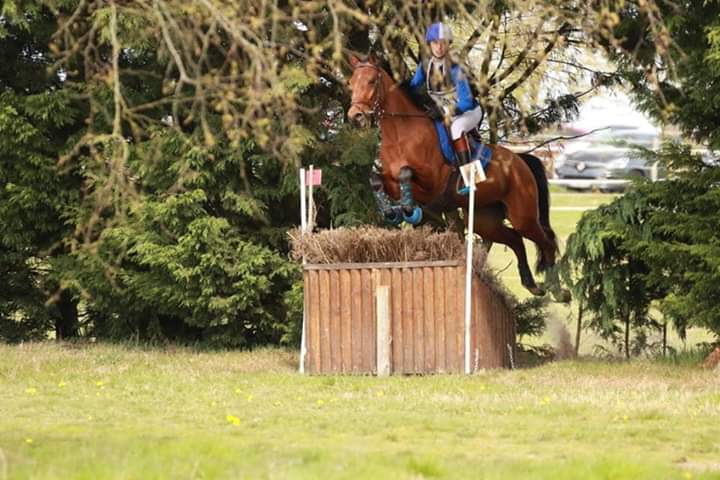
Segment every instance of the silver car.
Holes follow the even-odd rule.
[[[617,191],[624,190],[628,177],[642,177],[652,179],[657,179],[663,177],[665,172],[658,169],[657,165],[649,162],[638,155],[637,151],[627,148],[606,146],[590,148],[563,155],[556,167],[557,178],[562,179],[565,186],[575,189],[589,189],[596,188],[603,191]]]

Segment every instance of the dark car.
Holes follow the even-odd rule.
[[[643,177],[656,180],[664,175],[656,166],[639,156],[637,151],[629,148],[609,147],[596,147],[577,151],[564,155],[556,169],[558,179],[566,180],[563,184],[570,188],[579,189],[586,189],[597,188],[604,191],[623,190],[625,186],[625,181],[630,177]]]

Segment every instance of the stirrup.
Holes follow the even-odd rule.
[[[456,192],[457,194],[463,196],[468,196],[470,191],[470,187],[464,184],[463,177],[460,171],[459,165],[457,169]]]

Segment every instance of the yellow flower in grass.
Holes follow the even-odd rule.
[[[317,405],[318,406],[323,406],[325,404],[324,400],[320,399],[319,400],[318,399],[316,403]]]
[[[96,381],[95,384],[98,387],[103,387],[104,383],[103,381]]]
[[[60,388],[64,388],[66,385],[66,383],[61,381],[61,382],[58,383],[58,387]]]
[[[27,444],[31,444],[33,443],[33,439],[31,438],[26,438],[25,441]]]
[[[237,416],[231,415],[227,415],[226,418],[227,422],[235,426],[239,426],[240,424],[240,420]]]
[[[377,391],[376,394],[377,397],[381,397],[385,395],[383,391],[381,390],[379,391]]]
[[[25,393],[30,394],[28,395],[33,395],[37,394],[37,389],[34,387],[28,387],[30,388],[26,388]]]

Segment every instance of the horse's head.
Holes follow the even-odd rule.
[[[382,113],[382,105],[384,100],[383,79],[383,70],[376,63],[375,59],[371,57],[365,62],[359,60],[356,56],[352,55],[350,61],[353,68],[353,74],[350,80],[350,88],[352,92],[351,106],[347,113],[348,118],[355,126],[363,128],[369,125],[371,117],[378,116]]]

